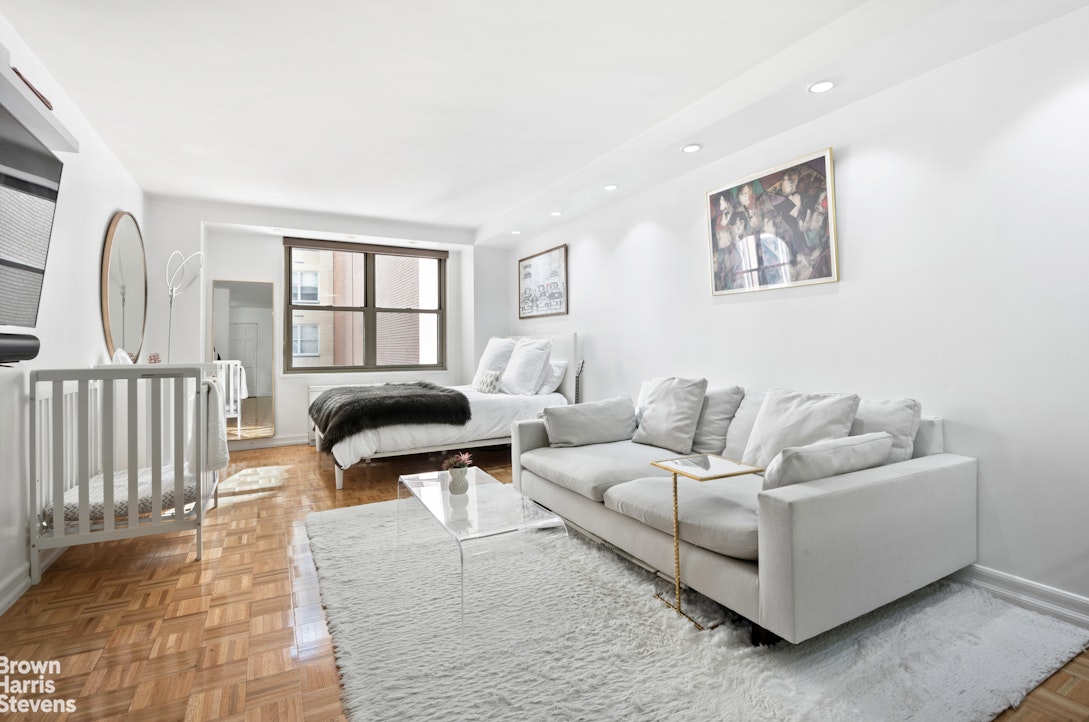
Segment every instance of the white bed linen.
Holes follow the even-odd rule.
[[[563,394],[531,395],[485,394],[475,390],[471,385],[450,387],[463,393],[470,402],[472,419],[463,426],[440,424],[404,424],[366,430],[350,436],[332,447],[332,454],[341,468],[347,468],[360,460],[382,453],[398,452],[489,439],[505,439],[511,436],[511,426],[514,421],[534,418],[545,407],[568,404]]]

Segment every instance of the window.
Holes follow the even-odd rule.
[[[292,273],[292,302],[299,304],[317,304],[319,301],[319,291],[318,272],[314,271],[297,271]]]
[[[285,371],[290,372],[337,372],[352,370],[445,369],[445,322],[446,252],[338,242],[285,238],[285,276],[290,279],[291,296],[285,299],[285,325],[290,326],[292,341],[290,352],[285,349]]]
[[[315,357],[320,356],[320,327],[316,324],[292,324],[292,356],[297,357]]]

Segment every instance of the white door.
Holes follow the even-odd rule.
[[[256,371],[256,365],[258,345],[258,323],[230,323],[229,359],[240,361],[245,371],[247,384],[251,395],[257,395],[262,387],[262,380],[257,378]]]

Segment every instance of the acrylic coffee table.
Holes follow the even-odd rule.
[[[450,489],[450,474],[442,471],[400,476],[398,486],[398,520],[402,500],[411,497],[419,501],[429,513],[457,542],[460,557],[461,613],[464,622],[465,576],[466,561],[478,549],[485,549],[488,541],[504,535],[538,531],[567,535],[566,526],[561,518],[524,496],[511,485],[501,483],[477,467],[470,467],[467,474],[468,490],[461,494],[451,494]]]

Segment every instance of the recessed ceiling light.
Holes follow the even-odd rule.
[[[519,230],[512,230],[511,233],[513,235],[520,235],[521,231]]]
[[[818,94],[828,92],[836,86],[832,81],[824,80],[815,82],[807,86],[807,91],[811,93]]]
[[[556,210],[550,211],[550,215],[554,217],[557,217],[562,215],[562,211]]]
[[[608,191],[614,191],[618,189],[620,187],[616,184],[608,184],[604,186],[603,185],[603,190]]]
[[[698,152],[703,147],[699,144],[694,143],[686,145],[681,148],[682,152],[691,153]]]

